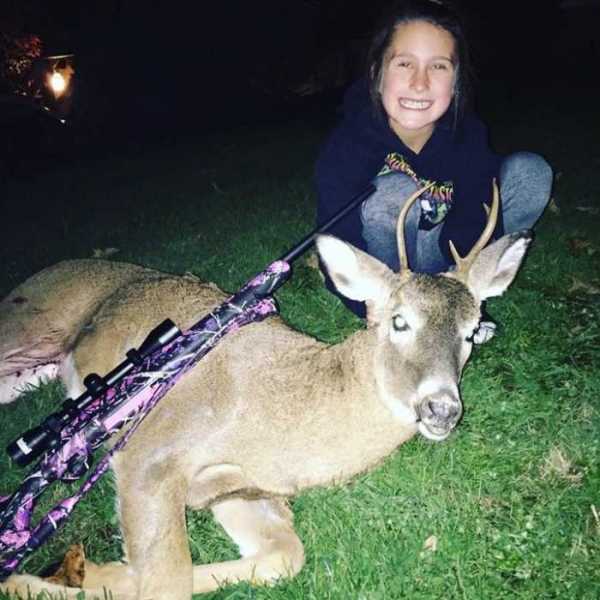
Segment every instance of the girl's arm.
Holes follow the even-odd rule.
[[[364,146],[355,141],[355,136],[346,125],[342,124],[334,132],[324,145],[317,161],[315,172],[315,182],[317,194],[317,225],[321,225],[338,212],[354,197],[367,187],[377,173],[377,165],[371,166],[374,160],[366,154]],[[360,207],[358,207],[334,226],[330,233],[350,243],[361,249],[365,249],[365,243],[361,235],[362,227],[360,216]]]
[[[486,213],[482,204],[490,205],[492,197],[492,182],[498,175],[502,158],[492,151],[488,142],[487,129],[479,119],[470,116],[466,118],[464,140],[460,145],[454,180],[454,204],[444,223],[440,237],[440,250],[449,259],[449,264],[453,264],[449,249],[449,241],[452,240],[462,257],[467,253],[478,238],[486,223]],[[493,239],[500,237],[503,233],[502,210],[500,212]]]
[[[363,191],[375,176],[380,165],[376,165],[379,159],[373,157],[366,149],[364,144],[358,143],[357,134],[346,121],[338,127],[324,145],[317,161],[315,172],[315,182],[317,194],[317,226],[321,225],[334,215],[359,193]],[[360,217],[360,207],[357,208],[332,227],[329,232],[361,249],[366,251],[366,245],[362,235],[362,225]],[[364,317],[366,313],[364,303],[350,300],[338,293],[324,269],[326,287],[334,294],[353,312],[360,317]]]

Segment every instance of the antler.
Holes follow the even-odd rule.
[[[404,229],[406,215],[415,201],[419,196],[433,185],[433,182],[431,182],[414,193],[406,200],[399,214],[397,224],[397,244],[399,256],[400,272],[410,272],[408,262],[405,242]]]
[[[483,232],[466,257],[462,258],[458,253],[452,241],[449,241],[450,250],[453,258],[456,264],[456,269],[455,274],[460,277],[465,276],[479,253],[486,245],[490,239],[496,226],[499,208],[499,193],[497,184],[495,178],[493,181],[493,197],[491,210],[484,204],[484,208],[487,214],[487,222]]]

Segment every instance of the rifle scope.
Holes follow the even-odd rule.
[[[166,319],[150,332],[138,350],[130,349],[126,354],[127,358],[104,377],[92,373],[86,376],[83,381],[86,388],[85,392],[75,399],[68,398],[63,402],[61,410],[51,414],[39,425],[34,427],[23,434],[7,446],[6,450],[11,459],[20,466],[25,466],[30,463],[43,453],[57,447],[61,440],[61,431],[75,416],[95,399],[99,397],[111,386],[119,381],[136,366],[140,365],[145,358],[180,335],[180,331],[170,319]]]

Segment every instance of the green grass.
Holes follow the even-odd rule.
[[[306,548],[307,564],[296,578],[271,588],[253,588],[242,583],[205,596],[210,599],[463,599],[597,599],[600,591],[600,297],[593,289],[572,285],[578,281],[600,287],[600,214],[576,210],[579,205],[600,209],[599,154],[600,121],[595,100],[580,108],[579,118],[586,126],[575,130],[571,117],[522,99],[514,99],[515,112],[484,102],[495,145],[504,151],[528,148],[545,154],[560,175],[554,193],[560,213],[547,212],[538,228],[535,244],[519,277],[505,297],[490,302],[489,309],[502,325],[502,334],[476,352],[465,371],[462,390],[467,414],[456,433],[438,445],[416,438],[405,445],[381,467],[343,487],[306,491],[293,501],[296,526]],[[231,291],[310,231],[315,208],[311,182],[312,164],[325,131],[322,125],[301,121],[276,128],[238,131],[153,149],[132,150],[92,162],[83,161],[26,181],[5,183],[3,199],[13,205],[14,219],[3,235],[0,291],[5,292],[33,272],[60,259],[92,256],[95,249],[118,248],[115,258],[180,273],[190,271]],[[120,536],[114,511],[114,486],[107,476],[82,504],[64,530],[25,563],[25,570],[34,572],[60,558],[69,544],[83,541],[91,560],[118,560]],[[294,326],[327,341],[339,341],[359,325],[322,286],[317,274],[301,260],[292,279],[278,295],[284,317]],[[38,421],[62,400],[60,385],[50,384],[1,409],[1,446]],[[235,557],[235,548],[204,513],[188,513],[193,560],[205,562]],[[8,493],[22,477],[3,454],[0,458],[0,489]],[[56,487],[44,505],[65,495],[65,488]],[[424,544],[434,536],[435,550]]]

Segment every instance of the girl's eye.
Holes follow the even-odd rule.
[[[406,68],[410,67],[410,63],[409,61],[401,60],[396,62],[396,66],[402,68]]]
[[[410,328],[406,320],[400,315],[395,315],[392,322],[394,330],[400,332],[404,332],[410,329]]]
[[[445,71],[449,68],[447,64],[443,63],[435,63],[431,66],[434,70]]]

